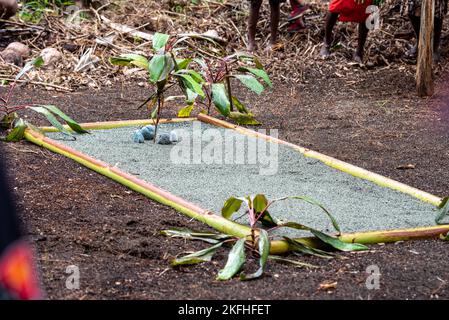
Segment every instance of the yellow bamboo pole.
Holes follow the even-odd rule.
[[[155,122],[151,119],[144,119],[140,120],[124,120],[101,122],[94,122],[84,123],[80,124],[83,129],[90,130],[103,130],[119,128],[123,127],[152,125]],[[189,122],[195,120],[195,118],[174,118],[172,119],[160,119],[159,122],[161,124],[168,123],[172,123]],[[45,132],[58,132],[59,130],[52,126],[45,126],[39,128]],[[70,130],[70,127],[68,125],[64,125],[64,129]]]
[[[442,202],[442,198],[436,196],[426,192],[394,180],[345,162],[306,148],[257,132],[253,130],[238,126],[225,121],[208,116],[204,114],[200,114],[197,120],[207,123],[225,128],[231,129],[245,135],[261,138],[272,142],[288,146],[304,155],[304,156],[319,160],[328,166],[362,179],[370,181],[380,186],[389,188],[412,196],[422,201],[427,202],[435,206],[439,206]]]

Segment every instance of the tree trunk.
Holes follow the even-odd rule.
[[[432,95],[434,90],[432,66],[433,60],[433,36],[434,22],[435,0],[423,0],[421,10],[421,19],[419,39],[416,77],[417,91],[419,96],[428,96]]]

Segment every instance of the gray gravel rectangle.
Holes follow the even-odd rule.
[[[147,140],[144,144],[132,143],[132,133],[138,128],[132,127],[105,130],[92,130],[91,134],[78,136],[76,142],[63,139],[59,133],[47,134],[59,142],[100,160],[104,161],[204,208],[219,213],[224,202],[229,196],[242,196],[263,193],[270,199],[292,195],[302,195],[312,197],[325,206],[336,218],[344,232],[348,232],[429,226],[434,225],[435,207],[405,194],[383,187],[329,167],[317,160],[308,158],[286,146],[278,145],[278,172],[273,175],[260,175],[260,166],[256,164],[177,164],[171,161],[170,154],[175,145],[159,145]],[[273,204],[270,213],[283,220],[296,221],[326,231],[332,231],[332,227],[325,215],[313,205],[292,201]],[[183,129],[191,133],[193,124],[198,126],[199,122],[160,124],[160,131],[167,131]],[[243,139],[248,138],[232,130],[220,128],[201,123],[201,129],[203,134],[209,129],[213,129],[223,136],[227,133]],[[209,144],[203,140],[202,149]]]

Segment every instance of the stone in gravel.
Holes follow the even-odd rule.
[[[170,138],[170,134],[166,133],[161,133],[157,138],[157,143],[163,145],[168,145],[172,144],[172,142]]]
[[[135,130],[132,137],[133,141],[133,142],[138,143],[144,143],[144,139],[145,140],[143,135],[140,130],[136,130],[136,132]]]
[[[140,131],[142,134],[145,140],[152,140],[154,137],[155,131],[155,127],[151,125],[149,125],[140,129]]]
[[[179,142],[179,138],[176,132],[175,131],[171,131],[170,134],[170,141],[173,143]]]

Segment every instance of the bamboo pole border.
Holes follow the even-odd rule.
[[[264,139],[269,141],[287,146],[299,152],[305,156],[318,160],[331,167],[340,171],[350,174],[354,176],[374,183],[380,186],[392,189],[412,196],[420,200],[431,204],[437,207],[441,204],[443,199],[439,197],[389,178],[337,159],[306,148],[260,133],[256,131],[235,125],[228,122],[211,117],[204,114],[199,114],[197,120],[213,125],[234,130],[245,135]]]
[[[86,167],[111,179],[162,204],[170,206],[179,212],[206,224],[218,231],[238,237],[248,237],[251,233],[250,228],[228,220],[212,212],[202,208],[123,171],[104,162],[84,154],[74,149],[61,144],[39,133],[28,128],[25,132],[25,137],[28,141],[69,158]],[[432,238],[436,238],[449,232],[449,225],[404,229],[371,231],[341,234],[339,238],[344,242],[351,243],[371,244]],[[346,170],[356,168],[364,173],[373,173],[316,152],[305,154],[311,150],[277,139],[261,134],[252,130],[237,126],[224,121],[201,114],[197,119],[214,125],[235,130],[240,133],[265,139],[292,147],[307,156],[315,158],[324,162],[322,157],[337,161],[346,169],[342,170],[338,167],[330,166],[348,173]],[[122,121],[100,122],[80,124],[84,128],[92,130],[109,129],[139,125],[151,124],[152,120],[133,120],[129,121]],[[281,254],[291,251],[288,243],[282,240],[272,240],[270,254]],[[313,247],[319,247],[323,244],[314,237],[303,237],[295,240]],[[165,119],[161,123],[194,121],[193,117],[183,119]],[[44,132],[57,132],[52,127],[43,127]],[[388,182],[392,181],[406,187],[413,188],[385,177],[380,176]],[[426,196],[430,195],[433,202],[437,197],[416,189]]]
[[[119,128],[133,126],[138,126],[153,125],[154,121],[151,119],[143,119],[141,120],[124,120],[101,122],[93,122],[85,123],[81,124],[82,128],[89,130],[102,130]],[[159,124],[169,123],[173,123],[190,122],[197,119],[195,118],[174,118],[170,119],[160,119]],[[58,132],[59,130],[52,126],[45,126],[38,128],[45,132]],[[63,127],[68,130],[71,130],[68,125],[64,125]]]

